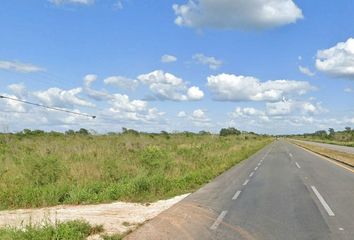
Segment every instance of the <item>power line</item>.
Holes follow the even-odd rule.
[[[27,104],[32,105],[39,107],[40,107],[53,110],[58,111],[64,112],[77,115],[88,117],[95,119],[97,117],[95,116],[83,113],[80,113],[72,111],[59,108],[47,106],[42,104],[35,103],[23,100],[9,97],[0,95],[0,99],[7,99],[13,101],[15,101]]]

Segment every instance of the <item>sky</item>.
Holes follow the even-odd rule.
[[[169,131],[207,131],[216,132],[225,127],[233,127],[246,131],[271,134],[289,134],[302,133],[331,128],[338,130],[354,126],[354,2],[350,0],[324,1],[290,0],[80,0],[2,0],[0,12],[0,95],[84,114],[93,115],[95,119],[88,117],[41,108],[8,99],[0,99],[0,132],[15,132],[26,128],[61,131],[72,129],[86,128],[101,133],[119,131],[124,127],[150,132]]]

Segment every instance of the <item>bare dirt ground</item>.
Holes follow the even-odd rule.
[[[20,227],[32,224],[41,224],[45,222],[55,223],[57,221],[61,222],[71,220],[82,219],[87,221],[93,225],[103,225],[106,234],[124,233],[135,228],[140,224],[155,217],[163,211],[169,208],[189,195],[185,194],[166,200],[162,200],[149,204],[128,203],[122,202],[116,202],[108,204],[88,205],[70,206],[64,205],[53,207],[37,209],[24,209],[5,211],[0,211],[0,227],[5,227],[9,226],[14,227]]]

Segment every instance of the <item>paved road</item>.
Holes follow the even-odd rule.
[[[335,239],[354,240],[354,173],[352,169],[342,167],[302,149],[281,139],[268,146],[247,160],[237,165],[182,201],[158,216],[128,236],[127,239],[220,239],[251,239],[278,240]]]
[[[342,152],[351,153],[349,154],[354,154],[354,147],[344,146],[337,145],[331,144],[321,143],[308,141],[294,140],[297,141],[302,142],[307,144],[311,144],[317,146],[326,148]]]

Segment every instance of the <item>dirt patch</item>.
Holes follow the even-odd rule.
[[[20,227],[32,224],[42,224],[46,222],[54,223],[57,221],[61,222],[78,219],[82,219],[87,221],[93,225],[103,225],[105,233],[110,234],[120,233],[121,234],[136,228],[140,224],[155,217],[163,211],[169,208],[189,195],[186,194],[166,200],[162,200],[149,204],[128,203],[122,202],[116,202],[108,204],[69,206],[65,205],[53,207],[37,209],[23,209],[7,211],[0,211],[0,227],[5,227],[9,226],[14,227]]]

